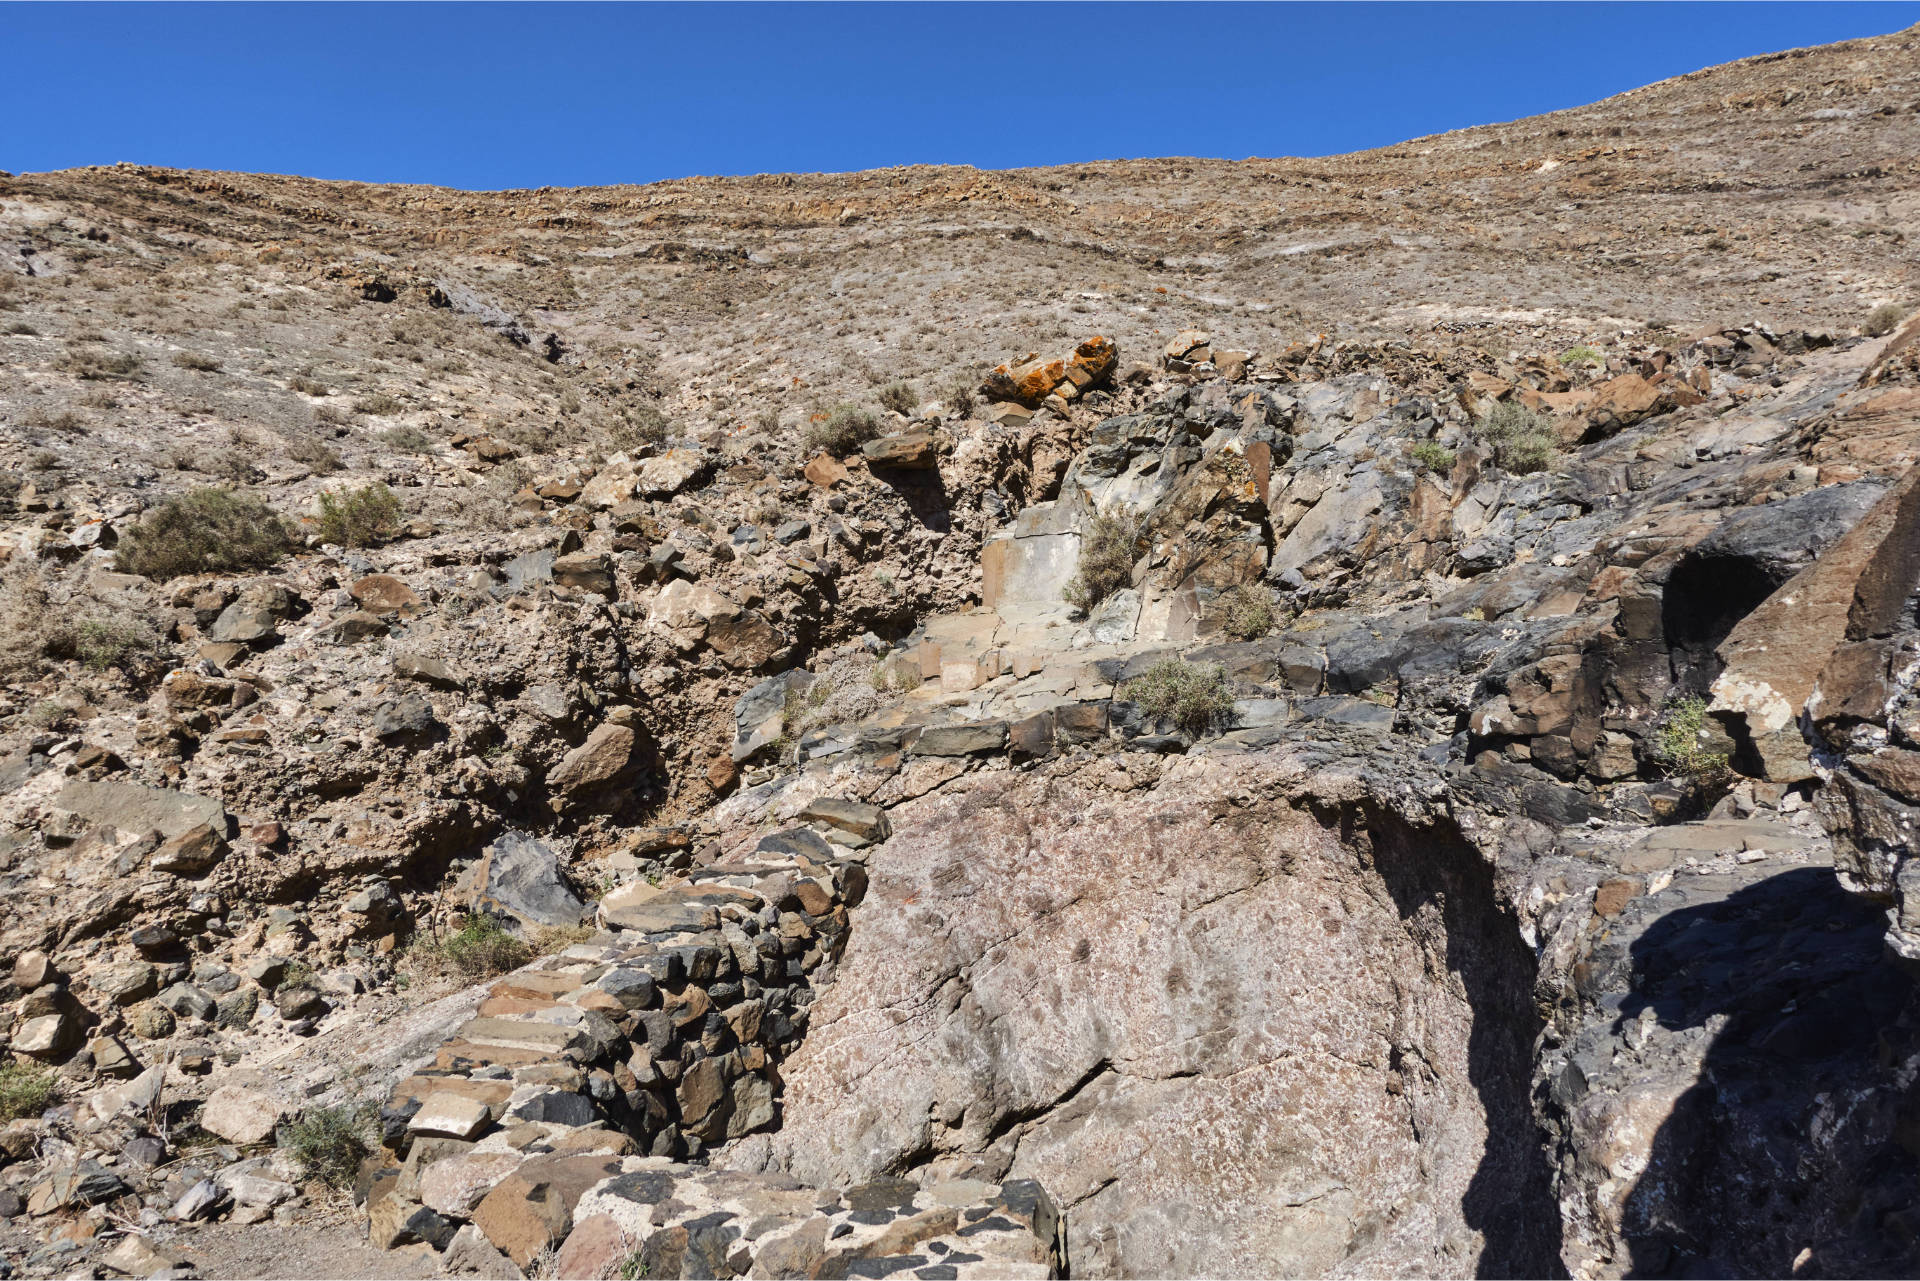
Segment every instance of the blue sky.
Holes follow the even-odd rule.
[[[1326,155],[1587,102],[1658,79],[1750,54],[1898,30],[1920,21],[1920,3],[1184,5],[1132,4],[336,4],[8,4],[0,5],[7,53],[0,91],[0,169],[33,171],[119,161],[488,189],[646,181],[697,174],[860,169],[926,161],[996,168],[1144,155]]]

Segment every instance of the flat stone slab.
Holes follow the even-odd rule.
[[[931,756],[957,756],[1001,750],[1007,742],[1008,726],[1005,721],[996,720],[924,728],[909,749],[916,755]]]
[[[459,1029],[458,1037],[477,1046],[526,1050],[551,1055],[558,1055],[582,1048],[586,1040],[579,1030],[541,1021],[523,1021],[490,1017],[471,1020]]]

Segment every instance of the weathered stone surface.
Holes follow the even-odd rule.
[[[559,792],[572,795],[589,793],[612,785],[630,777],[637,765],[636,756],[638,737],[632,728],[623,724],[605,723],[596,727],[584,743],[568,752],[556,768],[548,776],[548,786]]]
[[[587,907],[562,877],[559,859],[550,846],[523,832],[506,832],[495,840],[461,879],[454,893],[469,910],[482,911],[515,923],[520,930],[578,925]]]
[[[1375,819],[1364,856],[1281,798],[1309,777],[1277,762],[1180,761],[1152,791],[1110,806],[1059,782],[998,775],[897,808],[837,981],[815,1006],[809,1036],[786,1067],[785,1123],[772,1139],[781,1163],[804,1181],[845,1186],[916,1160],[1001,1160],[1076,1207],[1068,1222],[1075,1271],[1085,1274],[1310,1275],[1334,1269],[1444,1271],[1438,1243],[1466,1227],[1460,1207],[1470,1185],[1512,1214],[1555,1213],[1527,1122],[1529,1030],[1484,1026],[1463,997],[1395,981],[1433,961],[1464,973],[1470,990],[1526,1000],[1524,946],[1453,918],[1449,944],[1410,926],[1393,899],[1456,903],[1484,866],[1463,840]],[[1552,1268],[1552,1250],[1522,1231],[1482,1245],[1482,1264],[1526,1272]],[[1361,1226],[1418,1187],[1421,1221],[1367,1236]],[[1513,1072],[1496,1086],[1469,1064],[1505,1036]],[[936,974],[964,978],[965,1001],[924,1005],[911,996],[937,988]],[[1411,1036],[1422,1068],[1408,1073],[1385,1047]],[[1391,892],[1365,891],[1360,856],[1379,868]]]
[[[867,442],[861,449],[868,466],[879,469],[899,469],[903,470],[928,469],[935,467],[938,460],[938,440],[932,433],[921,429],[894,436],[888,436]]]
[[[1812,565],[1794,576],[1735,627],[1718,649],[1724,668],[1714,683],[1711,711],[1729,727],[1737,742],[1756,759],[1763,778],[1791,783],[1814,776],[1798,721],[1824,669],[1844,640],[1859,639],[1854,620],[1890,613],[1887,600],[1903,599],[1920,569],[1914,548],[1920,545],[1920,470],[1913,470],[1883,496],[1859,522]]]
[[[72,780],[50,801],[53,808],[72,813],[94,824],[105,824],[128,834],[152,830],[168,840],[193,829],[210,826],[224,833],[228,823],[226,811],[218,800],[181,791],[113,782],[96,782],[80,779]]]
[[[277,1100],[259,1091],[231,1085],[222,1087],[209,1096],[200,1113],[200,1127],[233,1143],[252,1144],[264,1142],[272,1136],[285,1111]]]
[[[920,732],[911,749],[916,755],[933,756],[958,756],[999,750],[1006,744],[1008,728],[1004,721],[983,721],[953,725],[928,727]]]

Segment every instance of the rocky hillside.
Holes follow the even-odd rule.
[[[1920,895],[1912,893],[1920,347],[1909,233],[1920,233],[1920,30],[1718,67],[1576,110],[1320,161],[1136,161],[996,173],[941,168],[485,194],[126,167],[0,178],[0,840],[0,977],[0,1264],[18,1275],[1033,1275],[1910,1275]]]

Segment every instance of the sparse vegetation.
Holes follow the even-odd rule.
[[[398,497],[384,484],[378,482],[356,490],[324,491],[318,497],[319,511],[314,521],[322,542],[351,547],[368,547],[384,542],[397,532],[404,513]]]
[[[1136,533],[1132,523],[1111,515],[1096,515],[1084,531],[1076,573],[1063,591],[1065,602],[1088,614],[1111,594],[1130,585],[1133,565],[1136,558]]]
[[[945,394],[945,402],[949,408],[963,415],[970,415],[975,406],[979,379],[963,374],[952,378]]]
[[[1604,355],[1594,347],[1582,344],[1571,347],[1559,354],[1558,360],[1561,365],[1569,367],[1602,367],[1606,364]]]
[[[670,432],[670,422],[657,405],[649,401],[642,401],[624,410],[611,422],[606,431],[609,441],[617,451],[630,452],[644,445],[658,444],[666,439]]]
[[[259,499],[243,493],[207,487],[168,500],[121,536],[117,559],[120,570],[163,581],[186,574],[266,569],[282,560],[294,543],[289,527]]]
[[[325,384],[306,374],[299,374],[289,379],[288,386],[290,390],[312,397],[326,397],[329,393],[329,389]]]
[[[842,404],[823,416],[818,414],[805,430],[804,443],[809,450],[826,452],[838,457],[851,455],[867,442],[879,438],[881,431],[878,418],[870,411],[851,404]]]
[[[295,1119],[281,1126],[276,1136],[277,1145],[299,1163],[309,1176],[337,1190],[350,1185],[361,1161],[374,1150],[376,1117],[369,1107],[308,1107]]]
[[[511,933],[493,915],[474,913],[467,916],[458,930],[441,938],[417,941],[407,952],[408,968],[430,974],[449,975],[470,980],[486,978],[516,969],[532,959],[533,951],[529,945]]]
[[[433,452],[433,441],[422,431],[411,424],[382,430],[374,438],[390,448],[409,453],[421,454]]]
[[[125,379],[134,376],[142,366],[141,358],[135,353],[89,346],[69,347],[56,363],[56,368],[85,380]]]
[[[906,416],[911,416],[920,404],[918,391],[911,382],[897,381],[886,385],[878,392],[878,401],[882,408]]]
[[[1425,470],[1437,473],[1449,473],[1457,461],[1455,452],[1432,440],[1424,440],[1416,443],[1409,449],[1409,455],[1416,464]]]
[[[170,361],[175,367],[187,370],[201,372],[218,372],[221,368],[221,362],[209,356],[188,350],[175,352]]]
[[[54,1095],[56,1078],[51,1070],[23,1063],[0,1065],[0,1123],[37,1116],[49,1105]]]
[[[316,474],[327,474],[344,469],[345,463],[337,451],[321,442],[308,437],[298,437],[287,443],[286,452],[289,458],[307,467]]]
[[[1728,778],[1729,764],[1726,754],[1710,751],[1702,741],[1706,723],[1708,703],[1696,694],[1670,700],[1653,734],[1652,755],[1657,765],[1670,777],[1681,777],[1701,790],[1715,788]]]
[[[1122,697],[1139,705],[1148,716],[1160,721],[1170,721],[1183,733],[1197,737],[1213,728],[1232,708],[1232,698],[1223,667],[1213,664],[1193,664],[1177,658],[1169,658],[1156,663],[1143,675],[1125,684],[1121,690]]]
[[[1479,435],[1493,450],[1495,464],[1516,475],[1539,472],[1550,466],[1557,452],[1557,442],[1550,422],[1544,415],[1533,412],[1514,402],[1497,402],[1489,408],[1479,423]]]
[[[1222,625],[1227,634],[1239,640],[1251,640],[1265,635],[1272,630],[1275,620],[1271,590],[1258,583],[1249,583],[1236,586],[1224,594],[1222,602]]]
[[[1862,326],[1862,331],[1865,335],[1875,337],[1883,336],[1891,332],[1905,317],[1907,312],[1905,307],[1895,302],[1887,302],[1877,306],[1869,312]]]
[[[375,416],[388,416],[403,412],[405,408],[404,404],[392,395],[383,392],[355,399],[352,404],[353,412]]]

